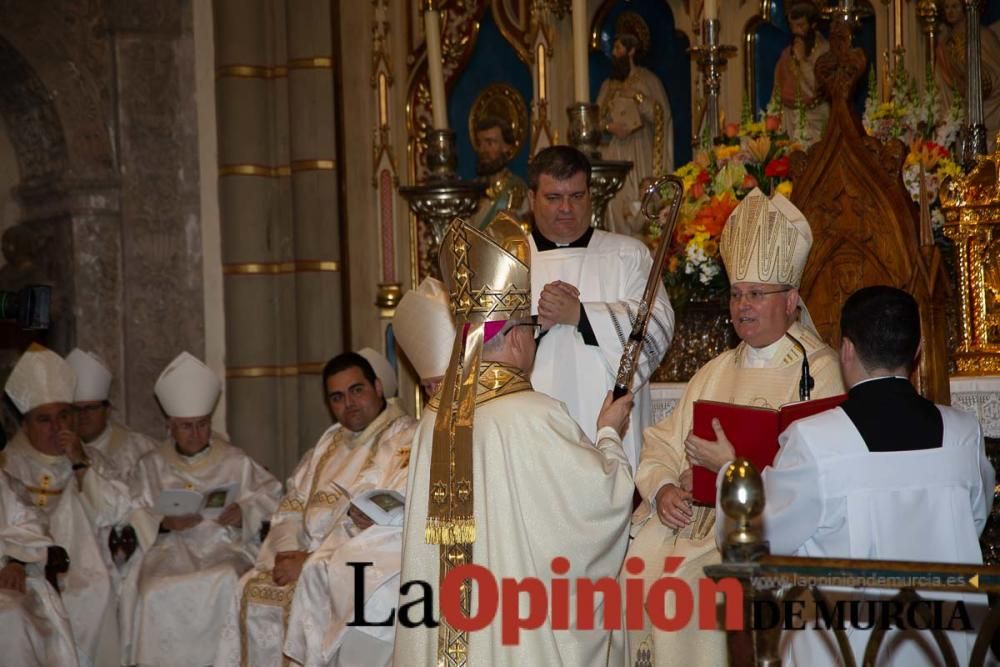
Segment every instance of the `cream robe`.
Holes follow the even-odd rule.
[[[532,314],[537,313],[538,300],[544,286],[558,279],[579,288],[581,300],[599,345],[586,345],[576,326],[556,325],[547,332],[539,343],[531,378],[533,388],[563,402],[571,415],[592,442],[596,435],[596,422],[607,391],[613,388],[623,348],[630,334],[652,264],[648,248],[638,241],[621,235],[595,230],[586,248],[560,248],[539,252],[531,237]],[[631,467],[635,469],[642,443],[641,433],[652,422],[649,379],[662,360],[673,336],[674,314],[662,284],[657,293],[642,352],[632,385],[635,398],[630,427],[622,441]]]
[[[156,448],[156,443],[150,438],[113,421],[109,421],[107,426],[97,438],[84,445],[88,452],[97,451],[102,455],[108,467],[108,473],[116,478],[127,482],[140,458]]]
[[[656,493],[667,483],[677,484],[681,473],[690,466],[685,455],[683,441],[692,427],[694,400],[708,400],[775,408],[797,400],[802,356],[787,338],[781,338],[775,347],[774,355],[763,368],[746,368],[751,351],[746,342],[723,353],[702,367],[689,382],[679,403],[667,418],[645,431],[645,444],[635,482],[643,500],[633,516],[632,533],[635,537],[627,555],[641,557],[647,565],[642,574],[646,590],[663,575],[662,565],[666,557],[684,557],[684,563],[673,575],[687,580],[693,592],[697,611],[697,581],[703,577],[704,566],[721,562],[713,530],[715,510],[696,506],[694,520],[680,535],[660,522],[653,509]],[[725,632],[698,629],[696,612],[691,623],[679,632],[654,631],[646,616],[644,630],[629,632],[629,665],[667,664],[716,666],[727,663]],[[811,397],[815,399],[839,394],[844,392],[837,354],[812,333],[795,323],[788,330],[806,347],[815,384]],[[672,597],[668,607],[668,616],[673,614]]]
[[[62,584],[62,599],[69,616],[74,637],[80,652],[81,660],[101,664],[118,661],[119,641],[112,577],[108,569],[107,546],[98,539],[101,529],[114,525],[126,517],[129,509],[129,493],[124,484],[113,479],[100,455],[91,453],[91,464],[78,484],[70,460],[63,456],[49,456],[34,449],[21,429],[5,450],[5,470],[28,488],[32,500],[47,516],[49,532],[56,543],[66,549],[70,559],[70,567]]]
[[[332,632],[332,598],[350,597],[347,602],[353,606],[353,596],[349,586],[329,586],[326,570],[345,543],[363,540],[368,530],[351,540],[357,529],[346,514],[351,502],[333,483],[346,488],[352,495],[380,487],[405,491],[406,471],[415,421],[390,400],[385,410],[361,433],[353,433],[336,424],[327,430],[314,448],[308,451],[289,480],[254,568],[243,575],[226,620],[215,665],[240,666],[243,651],[248,665],[280,665],[288,627],[289,653],[303,663],[326,664],[337,645],[326,633]],[[296,584],[280,586],[273,583],[272,570],[276,553],[299,550],[312,552]],[[350,606],[345,614],[335,614],[340,633],[353,612]],[[304,622],[320,629],[308,635],[302,631]],[[394,555],[397,573],[400,547],[396,544]]]
[[[617,576],[626,549],[628,518],[634,487],[630,469],[618,436],[611,428],[602,429],[594,446],[558,401],[534,391],[521,391],[478,404],[475,411],[473,454],[474,509],[477,531],[471,561],[488,569],[496,579],[537,577],[551,592],[551,559],[560,555],[570,560],[569,581]],[[522,631],[517,646],[502,646],[500,609],[490,626],[469,634],[468,666],[604,665],[610,648],[611,633],[602,629],[603,600],[595,607],[595,630],[583,631],[577,629],[575,585],[570,587],[570,630],[552,630],[549,615],[539,629]],[[424,533],[428,507],[431,448],[436,413],[429,408],[418,426],[411,459],[404,538],[402,585],[414,580],[427,581],[433,590],[435,618],[440,620],[440,546],[425,544]],[[400,667],[437,664],[438,628],[407,628],[397,623],[394,664]],[[399,598],[401,605],[423,596],[417,587]],[[471,608],[476,610],[475,588]]]
[[[45,528],[45,516],[32,505],[31,497],[19,482],[0,470],[0,566],[5,565],[8,558],[19,560],[26,564],[26,590],[24,594],[0,588],[0,653],[4,664],[28,667],[71,667],[78,664],[77,653],[68,617],[61,599],[44,578],[44,568],[47,557],[47,547],[54,543]]]
[[[602,159],[630,161],[633,165],[621,189],[608,205],[606,216],[608,230],[641,238],[646,222],[636,206],[643,194],[642,181],[648,178],[656,178],[673,172],[673,131],[671,109],[664,87],[656,74],[644,67],[634,66],[625,81],[606,80],[602,83],[597,100],[605,127],[608,121],[608,106],[618,97],[621,103],[636,105],[642,125],[622,139],[611,135],[606,146],[602,148]]]
[[[763,472],[766,503],[762,520],[772,553],[810,557],[919,561],[957,563],[983,563],[979,540],[992,504],[995,473],[985,453],[981,428],[974,416],[949,407],[938,406],[944,422],[942,448],[899,452],[871,452],[846,412],[838,408],[795,422],[780,437],[781,448],[775,462]],[[927,632],[906,635],[894,629],[886,636],[878,657],[878,666],[944,665],[936,645]],[[783,633],[783,663],[790,665],[835,664],[841,657],[832,633],[813,630]],[[960,664],[968,664],[976,633],[947,632]],[[859,665],[871,632],[846,628],[856,661]],[[982,623],[986,596],[963,595],[972,623]],[[873,590],[849,590],[847,599],[876,599],[892,594]],[[948,597],[920,591],[922,597],[943,598]],[[836,592],[826,590],[831,602],[837,598]]]
[[[142,562],[134,566],[122,590],[123,634],[129,664],[165,666],[210,665],[214,660],[225,615],[241,575],[252,566],[258,551],[257,540],[262,522],[275,511],[281,488],[280,482],[237,447],[214,435],[208,448],[189,458],[178,453],[172,438],[165,441],[158,448],[141,459],[133,481],[138,507],[131,517],[144,553]],[[163,517],[151,511],[163,489],[185,489],[204,492],[238,481],[237,501],[242,510],[242,527],[225,527],[208,518],[189,530],[157,534]]]

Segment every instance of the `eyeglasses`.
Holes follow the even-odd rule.
[[[731,303],[739,303],[741,299],[745,298],[751,304],[757,304],[763,301],[764,297],[767,295],[787,292],[791,290],[791,286],[778,289],[770,290],[752,289],[744,292],[734,289],[730,291],[729,298]]]

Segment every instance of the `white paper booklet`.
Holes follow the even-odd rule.
[[[161,492],[153,508],[156,513],[165,516],[182,516],[192,514],[200,514],[205,517],[214,517],[218,515],[228,506],[235,501],[239,488],[239,482],[234,482],[212,489],[204,493],[186,489],[166,489]]]
[[[334,486],[346,496],[354,506],[371,519],[375,524],[385,526],[402,526],[405,514],[405,497],[397,491],[386,489],[373,489],[353,496],[346,488],[333,481]]]

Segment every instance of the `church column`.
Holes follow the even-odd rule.
[[[300,428],[299,449],[303,452],[314,444],[315,438],[331,423],[319,377],[327,359],[345,350],[345,314],[343,295],[344,258],[341,251],[341,231],[338,175],[342,165],[337,163],[335,71],[332,6],[330,0],[287,0],[288,100],[292,208],[295,260],[294,286],[295,290],[298,358],[297,375],[299,401],[297,407]]]
[[[216,28],[216,81],[220,211],[226,334],[226,392],[228,427],[232,440],[280,477],[291,470],[298,458],[298,355],[296,329],[295,249],[288,139],[288,86],[286,60],[285,0],[215,0],[214,21]]]

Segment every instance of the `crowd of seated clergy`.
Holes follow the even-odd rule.
[[[687,579],[696,595],[704,566],[719,562],[725,524],[715,503],[694,493],[694,467],[723,472],[735,455],[730,432],[714,421],[712,438],[693,434],[693,413],[698,399],[769,408],[801,400],[801,368],[810,362],[813,398],[847,395],[840,407],[801,420],[783,433],[778,457],[763,472],[767,498],[763,528],[774,552],[796,555],[982,563],[977,541],[993,498],[994,472],[984,456],[982,431],[975,418],[921,399],[907,379],[920,347],[919,313],[913,297],[893,287],[865,288],[844,304],[839,353],[819,339],[797,288],[813,241],[808,222],[787,199],[754,191],[731,213],[719,244],[731,283],[730,314],[741,344],[708,363],[693,377],[672,414],[648,428],[648,372],[638,373],[631,391],[613,403],[614,366],[639,303],[648,262],[632,242],[590,230],[589,165],[583,155],[560,146],[538,154],[530,179],[529,201],[539,226],[531,238],[466,227],[449,239],[487,249],[468,256],[501,264],[470,267],[472,275],[516,276],[532,293],[509,319],[455,322],[460,294],[454,276],[426,280],[402,298],[392,322],[397,341],[422,381],[430,417],[419,423],[398,407],[393,366],[372,350],[340,353],[326,364],[321,380],[333,424],[303,456],[285,485],[211,426],[223,382],[206,364],[185,351],[166,366],[153,387],[169,433],[157,443],[112,420],[112,373],[97,355],[78,349],[63,357],[37,344],[22,353],[4,388],[21,418],[19,430],[0,454],[0,665],[62,666],[429,665],[446,652],[460,664],[568,664],[649,665],[723,665],[728,663],[724,630],[694,626],[667,633],[644,618],[625,630],[575,627],[562,633],[546,620],[519,644],[508,645],[494,626],[464,641],[454,628],[351,624],[360,604],[367,619],[392,618],[407,572],[433,582],[446,567],[444,555],[472,546],[469,558],[518,580],[537,575],[564,555],[612,577],[626,561],[682,563],[670,571],[652,565],[638,574],[649,592],[661,578]],[[454,483],[440,495],[476,495],[471,532],[433,505],[438,483],[461,465],[476,471],[471,490]],[[640,361],[646,372],[660,361],[672,333],[673,315],[664,295],[653,307],[654,334]],[[818,632],[784,648],[787,664],[820,664],[836,659]],[[886,657],[917,665],[943,663],[933,646],[895,636]],[[439,463],[437,446],[469,427],[470,460]],[[481,345],[480,375],[459,383],[466,345]],[[971,652],[971,633],[952,637],[960,660]],[[464,395],[480,417],[450,407]],[[849,637],[858,660],[868,635]],[[55,567],[59,546],[68,555],[69,567]],[[425,603],[440,618],[440,594]],[[633,485],[642,499],[632,514]]]

